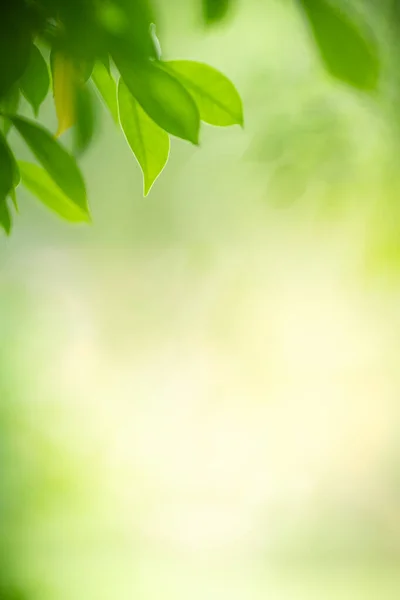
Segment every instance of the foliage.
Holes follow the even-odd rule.
[[[60,216],[74,222],[90,220],[85,185],[76,160],[90,146],[96,127],[94,101],[101,99],[124,135],[143,172],[145,196],[149,192],[168,160],[171,135],[198,145],[201,121],[217,126],[243,125],[242,103],[236,88],[222,73],[207,65],[192,61],[162,61],[159,41],[155,34],[156,19],[152,0],[14,0],[0,5],[0,120],[0,223],[7,234],[12,230],[11,199],[16,207],[16,188],[20,183]],[[375,90],[378,85],[380,62],[376,46],[356,17],[327,0],[298,0],[298,4],[308,23],[326,68],[333,76],[362,91]],[[231,12],[232,0],[201,0],[204,21],[212,26]],[[56,133],[48,131],[38,122],[40,108],[51,89],[59,127]],[[10,128],[16,130],[37,161],[31,164],[17,160],[7,138]],[[71,128],[74,135],[74,146],[71,153],[60,144],[59,137]],[[32,107],[34,119],[28,119],[19,113],[21,93]]]
[[[8,234],[12,225],[9,199],[15,199],[15,189],[20,183],[60,216],[74,222],[90,220],[85,184],[75,160],[90,146],[96,126],[93,89],[97,90],[97,98],[103,100],[115,122],[120,126],[143,172],[145,194],[147,194],[168,160],[171,135],[198,145],[201,119],[219,126],[243,124],[241,100],[233,84],[221,73],[204,65],[191,61],[165,63],[161,61],[159,42],[155,35],[153,8],[149,0],[17,0],[0,4],[0,50],[3,58],[0,62],[0,110],[2,125],[0,136],[0,223]],[[37,122],[41,106],[51,89],[58,121],[58,129],[55,135]],[[10,128],[14,127],[38,163],[17,162],[7,138]],[[72,153],[63,147],[58,138],[71,128],[74,133],[74,147]],[[21,93],[31,106],[35,119],[28,119],[19,113]]]

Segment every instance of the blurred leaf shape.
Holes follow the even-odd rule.
[[[84,212],[88,214],[88,209],[85,186],[81,173],[73,156],[68,153],[49,132],[40,126],[28,120],[21,117],[10,117],[15,127],[35,156],[56,184],[66,196]]]
[[[23,74],[29,62],[30,50],[32,42],[32,35],[30,18],[26,4],[23,0],[14,0],[11,2],[3,2],[2,7],[0,23],[0,98],[4,97]]]
[[[20,183],[21,181],[21,176],[16,159],[15,158],[13,154],[12,156],[13,170],[13,185],[10,191],[9,195],[16,211],[19,212],[19,210],[16,195],[16,189]]]
[[[16,189],[14,188],[16,187],[12,188],[9,195],[14,207],[17,212],[19,212],[19,208],[16,193]]]
[[[52,57],[53,87],[54,100],[58,123],[58,127],[56,137],[60,136],[71,127],[75,124],[75,97],[77,81],[77,74],[75,66],[72,60],[64,54],[60,52],[56,52]]]
[[[19,105],[20,101],[20,90],[18,85],[14,85],[9,91],[5,97],[0,101],[0,105],[1,111],[5,114],[15,114],[18,110]],[[2,128],[4,135],[8,136],[7,135],[11,126],[11,122],[7,119],[3,118]]]
[[[118,112],[117,93],[117,89],[115,81],[110,73],[110,71],[102,62],[97,62],[92,72],[92,79],[104,103],[108,109],[112,117],[116,124],[119,124]]]
[[[76,110],[75,146],[78,153],[83,153],[89,145],[94,135],[95,121],[93,102],[90,90],[87,85],[78,85],[76,89],[76,99],[75,97]]]
[[[155,17],[153,8],[154,4],[151,0],[114,0],[114,5],[120,8],[125,18],[126,26],[119,36],[126,48],[134,52],[134,54],[142,59],[149,57],[156,58],[156,53],[151,32],[151,23],[155,23]]]
[[[140,166],[143,174],[144,184],[144,195],[146,196],[168,161],[170,146],[170,142],[168,134],[162,129],[150,118],[130,92],[123,80],[121,79],[118,86],[118,97],[120,122],[128,143]]]
[[[9,147],[3,134],[0,134],[0,225],[9,236],[11,229],[11,219],[7,203],[7,197],[12,189],[15,175],[14,176],[13,156]]]
[[[156,28],[156,26],[153,22],[150,27],[150,31],[153,42],[155,52],[157,60],[161,60],[162,52],[161,45],[157,35]]]
[[[64,219],[71,222],[90,222],[89,213],[76,203],[61,190],[45,170],[36,164],[20,161],[18,163],[23,185],[30,191],[47,207]]]
[[[11,217],[9,209],[7,204],[7,200],[5,199],[0,201],[0,225],[3,229],[7,235],[10,235],[12,227]]]
[[[228,13],[230,9],[232,4],[232,0],[202,0],[202,6],[203,18],[206,24],[211,25],[224,19]]]
[[[50,79],[47,65],[40,51],[36,45],[32,45],[29,62],[27,67],[20,81],[20,88],[24,96],[31,106],[36,117],[38,116],[40,106],[46,97],[50,86]]]
[[[380,68],[380,63],[376,45],[364,33],[362,29],[356,21],[352,21],[348,15],[327,0],[299,0],[309,23],[323,61],[328,71],[336,78],[360,90],[369,91],[376,89],[378,83]]]
[[[136,63],[119,55],[115,57],[116,64],[125,83],[131,93],[151,119],[163,129],[172,135],[186,140],[197,145],[199,139],[200,115],[196,104],[188,90],[184,87],[180,81],[155,63],[151,61]]]
[[[243,110],[242,101],[236,88],[228,78],[216,69],[204,63],[184,60],[175,60],[162,63],[165,68],[178,78],[190,93],[196,103],[199,110],[201,120],[214,126],[228,126],[238,124],[243,126]]]

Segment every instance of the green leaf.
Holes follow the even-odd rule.
[[[119,115],[122,128],[126,137],[127,141],[139,164],[143,172],[144,184],[144,195],[147,195],[155,181],[162,171],[168,161],[170,146],[170,142],[168,134],[156,124],[152,121],[129,91],[121,78],[118,87]]]
[[[202,0],[203,18],[206,24],[213,24],[222,20],[227,14],[232,4],[231,0]]]
[[[51,56],[51,64],[53,83],[53,91],[54,101],[58,122],[58,128],[56,137],[60,136],[71,127],[75,124],[76,115],[75,111],[76,89],[78,81],[78,72],[75,64],[71,57],[61,52],[52,51]]]
[[[9,193],[13,186],[15,175],[14,162],[14,158],[12,153],[8,145],[4,136],[0,133],[0,201],[2,201]]]
[[[56,184],[66,196],[84,212],[88,214],[88,209],[85,186],[82,176],[75,160],[54,138],[47,130],[24,118],[13,116],[11,119],[14,126],[23,138],[25,142]]]
[[[13,169],[13,188],[15,188],[20,184],[21,180],[21,175],[19,169],[18,164],[14,156],[15,155],[12,155]]]
[[[107,71],[110,76],[111,74],[111,69],[110,58],[108,54],[103,54],[100,59],[100,63],[104,66]],[[93,67],[94,69],[95,65],[93,65]]]
[[[92,79],[104,103],[108,109],[116,124],[118,124],[118,114],[117,91],[116,84],[111,74],[104,64],[97,62],[92,72]]]
[[[156,26],[153,22],[150,27],[150,31],[153,42],[154,48],[155,53],[157,60],[161,60],[162,53],[160,41],[159,41],[156,30]]]
[[[1,112],[5,114],[15,114],[17,113],[20,101],[20,91],[18,85],[14,85],[9,91],[6,96],[4,96],[0,103]],[[2,129],[3,133],[7,136],[11,126],[11,122],[6,118],[2,118]]]
[[[153,42],[150,30],[150,24],[156,20],[153,9],[153,2],[150,0],[114,0],[114,4],[120,8],[125,17],[126,27],[120,38],[126,48],[130,48],[138,56],[145,58],[149,57],[156,58]]]
[[[200,119],[214,126],[228,126],[236,124],[243,125],[243,108],[241,99],[237,90],[231,81],[225,76],[217,70],[203,63],[191,61],[180,60],[161,63],[163,67],[176,76],[191,94],[197,105],[200,113]]]
[[[168,133],[198,145],[200,121],[199,111],[191,95],[178,79],[152,61],[135,63],[119,55],[114,57],[116,64],[125,83],[130,91],[150,118]]]
[[[46,97],[50,86],[50,79],[47,65],[39,49],[34,45],[32,45],[30,57],[28,65],[20,81],[20,87],[23,94],[27,100],[31,105],[36,117],[38,116],[40,106]]]
[[[14,167],[13,163],[14,159],[13,155],[9,147],[3,134],[0,134],[0,224],[8,235],[11,230],[11,220],[7,203],[7,197],[12,189],[15,176]]]
[[[82,86],[78,85],[76,91],[76,117],[75,140],[76,149],[79,153],[83,153],[87,148],[93,138],[95,121],[94,116],[94,112],[92,98],[90,91],[87,85]]]
[[[32,42],[32,19],[28,9],[24,0],[14,0],[2,3],[0,26],[0,98],[4,97],[23,74],[29,62],[30,49]]]
[[[31,163],[19,161],[18,164],[21,175],[23,185],[32,193],[47,207],[56,213],[61,217],[71,222],[89,222],[90,220],[87,212],[69,198],[54,182],[47,172],[39,166]]]
[[[7,235],[10,235],[12,226],[11,217],[6,198],[5,198],[1,200],[0,201],[0,225],[3,229]]]
[[[358,24],[354,22],[338,8],[326,0],[299,0],[304,10],[320,52],[321,57],[330,73],[335,77],[358,89],[367,91],[375,89],[378,83],[380,68],[380,62],[375,44],[366,36]]]
[[[12,156],[13,170],[13,186],[10,191],[9,195],[15,208],[18,213],[19,210],[16,195],[16,189],[20,183],[21,179],[21,177],[17,162],[16,161],[14,156]]]
[[[90,79],[94,66],[94,60],[92,59],[86,59],[81,63],[80,68],[80,73],[82,78],[84,82],[86,82]]]
[[[10,194],[9,195],[16,211],[19,212],[19,208],[17,199],[16,194],[16,190],[14,187],[10,192]]]

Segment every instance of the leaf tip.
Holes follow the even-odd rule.
[[[82,222],[88,225],[92,225],[93,224],[93,220],[91,215],[89,211],[83,211],[82,214]]]
[[[199,131],[198,132],[197,130],[196,135],[191,135],[188,139],[194,146],[198,147],[200,146]]]
[[[157,176],[153,181],[149,180],[143,179],[143,197],[146,198],[150,193],[157,178]]]

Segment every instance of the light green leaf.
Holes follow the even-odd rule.
[[[156,26],[153,22],[150,27],[150,31],[153,42],[155,52],[157,60],[161,60],[162,52],[161,45],[157,35]]]
[[[354,22],[337,7],[332,4],[327,0],[299,0],[302,6],[319,49],[321,57],[330,73],[335,77],[358,89],[368,91],[376,88],[379,79],[380,63],[376,47],[372,40],[365,35],[358,23]]]
[[[200,121],[199,111],[191,95],[178,79],[152,61],[136,63],[122,55],[116,55],[114,59],[122,77],[129,90],[152,120],[169,133],[198,145]]]
[[[128,143],[132,150],[143,172],[144,184],[144,196],[148,194],[153,184],[165,166],[168,160],[170,147],[170,142],[168,134],[156,124],[150,118],[141,107],[122,80],[120,79],[118,89],[119,114],[121,125]]]
[[[59,137],[66,131],[75,124],[76,118],[75,106],[76,94],[76,89],[79,77],[77,67],[71,57],[61,52],[52,51],[51,56],[51,60],[53,83],[53,91],[54,101],[58,122],[58,127],[56,137]]]
[[[118,114],[117,91],[116,84],[112,76],[107,68],[103,63],[97,62],[94,67],[91,77],[101,97],[113,118],[118,125]]]
[[[24,118],[14,116],[10,117],[15,127],[38,160],[64,194],[85,213],[88,213],[88,209],[85,186],[81,173],[73,156],[71,156],[47,130]]]
[[[30,57],[28,65],[20,81],[20,87],[23,94],[32,107],[36,117],[38,116],[39,108],[46,97],[50,86],[50,78],[47,65],[39,49],[34,45],[32,45]]]
[[[71,222],[90,222],[88,213],[70,199],[54,182],[47,172],[42,168],[35,164],[19,161],[18,164],[21,175],[22,184],[42,202],[47,207],[56,213],[61,217]]]
[[[243,108],[241,99],[237,90],[231,81],[216,69],[203,63],[180,60],[161,63],[163,67],[176,76],[191,94],[197,105],[200,113],[201,120],[215,126],[228,126],[236,124],[243,125]]]

